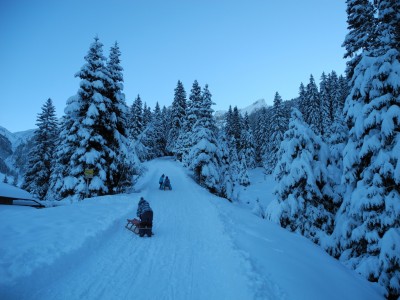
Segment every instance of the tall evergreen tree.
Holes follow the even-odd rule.
[[[163,122],[161,110],[158,102],[157,102],[152,115],[150,123],[147,126],[145,130],[139,138],[146,150],[146,152],[141,154],[142,159],[148,160],[163,156],[165,148],[165,133],[163,129]]]
[[[33,147],[30,152],[27,170],[22,188],[37,196],[40,199],[44,199],[48,191],[51,172],[51,167],[55,151],[56,144],[59,131],[58,122],[56,115],[56,110],[50,97],[42,107],[42,112],[38,115],[36,124],[38,127],[35,131],[33,140],[34,142]]]
[[[242,126],[241,115],[236,105],[233,110],[231,127],[232,129],[231,130],[235,139],[236,143],[236,147],[238,152],[241,150],[240,147],[240,143],[241,135],[240,137]]]
[[[178,81],[177,86],[175,89],[174,99],[172,104],[171,119],[171,128],[168,134],[167,149],[169,152],[176,153],[175,148],[176,142],[179,136],[180,131],[183,126],[185,116],[186,104],[186,92],[183,85],[181,81]]]
[[[272,111],[272,115],[271,124],[272,130],[270,138],[268,142],[268,150],[265,154],[264,161],[264,166],[268,174],[271,174],[275,168],[276,164],[279,159],[279,151],[280,145],[283,139],[284,133],[286,130],[286,122],[282,102],[282,98],[277,91],[274,98],[274,103]]]
[[[69,186],[70,182],[74,182],[73,178],[69,177],[70,171],[70,158],[75,148],[78,147],[78,141],[68,133],[73,130],[76,131],[79,124],[75,121],[77,114],[76,107],[78,107],[77,95],[74,95],[67,100],[67,105],[65,110],[65,114],[62,118],[60,126],[60,134],[57,143],[54,161],[51,168],[50,185],[46,198],[59,200],[68,196],[72,196],[74,192],[70,193]]]
[[[305,124],[299,111],[294,107],[289,125],[289,129],[285,132],[285,136],[280,148],[280,159],[273,173],[278,184],[275,190],[276,199],[273,204],[268,207],[268,218],[278,223],[283,227],[300,234],[310,239],[317,244],[326,239],[326,235],[332,232],[333,226],[333,216],[329,211],[329,206],[331,202],[324,194],[322,190],[327,181],[326,159],[327,155],[327,147],[317,135]]]
[[[81,78],[80,88],[77,93],[79,105],[75,122],[79,122],[73,130],[69,132],[69,136],[73,136],[78,141],[78,147],[74,149],[70,162],[71,169],[69,175],[73,178],[74,182],[68,189],[71,195],[75,195],[81,199],[87,195],[91,196],[104,195],[110,192],[106,182],[109,172],[108,167],[110,160],[108,156],[111,150],[107,142],[107,137],[112,136],[112,128],[109,123],[109,112],[108,110],[111,106],[111,100],[106,97],[106,81],[110,80],[105,68],[105,62],[106,58],[103,55],[103,45],[96,36],[95,41],[91,46],[88,53],[85,57],[86,63],[75,76]],[[91,179],[87,193],[86,188],[85,169],[93,169],[95,176]]]
[[[227,113],[226,114],[225,119],[226,117],[225,124],[225,130],[228,137],[234,136],[233,127],[233,111],[231,105],[230,105]]]
[[[132,175],[136,172],[138,167],[137,162],[137,158],[131,145],[129,138],[129,110],[125,100],[125,96],[123,92],[123,69],[120,63],[120,57],[121,53],[117,41],[111,48],[106,67],[107,74],[109,79],[106,83],[106,92],[105,96],[110,100],[107,119],[111,130],[111,135],[104,137],[110,149],[109,155],[109,172],[107,175],[107,182],[110,192],[115,193],[124,191],[132,185]]]
[[[142,101],[139,94],[137,96],[133,103],[131,107],[130,114],[130,125],[129,123],[130,131],[130,137],[132,140],[136,140],[139,135],[140,134],[141,134],[144,129],[144,120],[142,102]]]
[[[241,134],[240,147],[241,151],[240,152],[241,156],[243,154],[246,162],[246,166],[249,168],[254,168],[256,167],[256,163],[255,144],[253,132],[250,127],[248,115],[246,111],[245,116],[243,122],[243,128]]]
[[[341,90],[342,88],[339,82],[339,79],[336,72],[334,71],[333,71],[329,74],[328,79],[328,83],[330,95],[330,100],[327,106],[328,115],[329,121],[333,122],[337,113],[342,111],[341,104],[342,91]]]
[[[299,88],[298,107],[299,111],[302,113],[304,121],[305,119],[306,121],[309,117],[308,106],[309,108],[308,100],[306,94],[306,90],[303,83],[301,83]]]
[[[188,166],[189,164],[188,158],[187,156],[193,144],[191,143],[192,141],[191,137],[194,125],[197,121],[199,117],[200,112],[202,103],[202,99],[201,88],[196,79],[193,83],[189,99],[187,103],[184,123],[178,139],[177,154],[184,164],[184,165]]]
[[[374,7],[370,0],[347,0],[347,16],[348,29],[349,31],[342,46],[345,47],[346,51],[344,58],[351,58],[347,63],[347,68],[346,72],[348,77],[352,78],[355,67],[361,59],[360,52],[370,49],[373,40],[375,28]]]
[[[143,130],[145,130],[145,129],[149,123],[150,123],[152,118],[152,114],[150,106],[147,106],[146,102],[145,104],[144,102],[143,113]]]
[[[331,125],[327,133],[326,141],[329,147],[330,152],[329,153],[328,165],[327,165],[329,176],[329,186],[325,186],[325,191],[333,200],[332,212],[335,216],[342,202],[343,197],[344,193],[344,186],[341,181],[341,177],[343,173],[343,151],[348,139],[348,129],[341,111],[337,111],[335,117],[334,121]]]
[[[236,147],[236,140],[232,135],[228,141],[229,161],[229,171],[232,177],[233,187],[234,190],[237,185],[239,185],[239,176],[241,168],[239,159]]]
[[[123,167],[127,167],[126,161],[131,162],[125,155],[129,155],[126,140],[126,107],[122,90],[122,69],[119,65],[119,50],[117,44],[112,48],[108,65],[106,67],[101,43],[97,37],[90,47],[88,53],[85,57],[86,63],[76,75],[81,79],[80,87],[76,95],[68,100],[57,152],[56,163],[52,177],[52,186],[60,198],[71,196],[76,199],[81,199],[87,196],[98,196],[118,192],[122,186],[126,186],[130,184],[129,174],[122,179],[120,173]],[[90,182],[86,182],[85,169],[93,170],[94,175]]]
[[[196,115],[196,121],[193,127],[190,145],[192,145],[189,152],[188,157],[190,162],[189,166],[193,171],[197,182],[208,189],[213,193],[219,194],[220,190],[220,184],[221,180],[220,175],[220,154],[215,133],[216,131],[216,127],[213,115],[212,105],[214,104],[212,101],[212,96],[208,89],[208,85],[206,84],[202,92],[199,103],[196,103],[197,99],[191,98],[194,102],[192,114]],[[196,94],[192,93],[193,97]]]
[[[311,74],[309,84],[307,84],[306,91],[307,105],[308,117],[304,119],[309,126],[318,134],[322,134],[321,109],[321,103],[318,88],[312,75]]]
[[[338,79],[338,84],[339,92],[337,105],[335,109],[336,112],[338,112],[342,113],[343,111],[345,100],[347,97],[349,93],[349,85],[347,77],[340,75]]]
[[[255,131],[256,145],[256,161],[258,166],[263,166],[264,160],[268,152],[268,146],[271,139],[272,129],[271,130],[272,123],[271,118],[272,120],[272,109],[263,107],[260,111],[257,118],[257,126]]]
[[[218,137],[218,144],[220,156],[220,165],[221,163],[220,171],[221,177],[220,192],[220,196],[226,198],[231,201],[233,200],[233,192],[235,184],[233,177],[231,173],[230,163],[229,148],[227,139],[227,135],[225,130],[220,130]]]
[[[333,119],[330,118],[330,114],[332,109],[333,102],[332,101],[332,88],[331,84],[330,77],[328,76],[323,72],[321,76],[320,87],[320,114],[321,126],[320,124],[321,132],[321,136],[325,136],[329,128],[332,123]]]
[[[162,147],[164,155],[169,155],[172,153],[171,152],[167,150],[168,136],[169,131],[170,133],[171,128],[171,124],[172,120],[171,115],[171,110],[170,108],[166,108],[164,105],[161,111],[161,123],[162,129],[161,127],[162,135],[162,140],[161,138]]]
[[[341,254],[340,259],[372,281],[377,281],[387,289],[388,298],[396,299],[400,294],[400,170],[399,152],[400,146],[400,54],[396,42],[396,29],[400,22],[399,1],[382,0],[377,2],[378,18],[372,28],[368,27],[366,31],[375,33],[370,47],[364,48],[350,82],[351,90],[346,100],[345,107],[346,121],[350,129],[350,135],[344,151],[344,171],[343,180],[347,188],[343,203],[336,219],[336,251]],[[349,19],[356,18],[357,12],[350,12]]]

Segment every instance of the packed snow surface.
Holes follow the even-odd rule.
[[[72,205],[68,203],[51,208],[40,209],[16,206],[0,206],[0,299],[194,299],[361,299],[383,299],[375,286],[342,265],[309,241],[255,215],[241,203],[232,203],[212,195],[196,184],[179,164],[164,158],[146,163],[147,171],[135,186],[137,192],[127,195],[108,196],[88,199]],[[142,196],[148,200],[154,211],[154,236],[141,238],[124,228],[127,218],[135,217],[138,200]],[[158,179],[163,173],[171,179],[173,191],[162,191],[158,189]],[[4,188],[3,183],[0,187],[0,195]]]

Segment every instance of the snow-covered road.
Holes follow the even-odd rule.
[[[136,202],[141,195],[149,201],[154,211],[154,229],[155,235],[151,238],[140,238],[124,228],[125,220],[121,220],[108,234],[107,238],[94,247],[86,247],[86,258],[76,260],[80,264],[67,267],[64,274],[47,285],[38,288],[32,295],[34,299],[255,299],[254,290],[247,275],[249,270],[243,269],[247,263],[234,247],[221,222],[217,209],[210,201],[210,195],[206,193],[189,178],[181,168],[167,160],[160,160],[157,169],[149,169],[145,177],[138,184],[141,193],[134,195]],[[164,173],[171,178],[173,191],[162,191],[157,188],[159,176]]]
[[[230,203],[211,194],[193,182],[181,165],[169,158],[161,158],[146,163],[148,170],[135,186],[137,192],[131,194],[107,196],[88,199],[73,205],[65,203],[58,207],[39,210],[25,207],[0,206],[0,300],[55,300],[172,299],[176,300],[199,299],[241,299],[317,300],[322,299],[337,300],[382,299],[376,287],[342,265],[304,237],[289,232],[272,223],[255,216],[243,203]],[[127,218],[135,217],[138,200],[142,196],[149,201],[154,211],[154,236],[141,238],[124,228]],[[173,191],[162,191],[158,189],[158,180],[162,172],[171,178]]]

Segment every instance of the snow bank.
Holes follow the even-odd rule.
[[[80,248],[87,239],[97,236],[110,227],[116,220],[120,220],[132,212],[137,203],[132,196],[124,195],[116,197],[109,196],[87,199],[77,204],[60,206],[51,208],[39,209],[28,207],[0,205],[0,261],[0,284],[11,284],[19,277],[29,276],[34,270],[44,265],[50,265],[62,256]]]

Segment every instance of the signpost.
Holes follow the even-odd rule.
[[[89,179],[93,178],[94,174],[94,170],[92,169],[85,169],[85,173],[83,174],[85,174],[85,178],[88,179]]]
[[[94,170],[92,169],[85,169],[84,173],[86,181],[86,198],[88,198],[89,192],[89,179],[93,178],[94,174]]]

